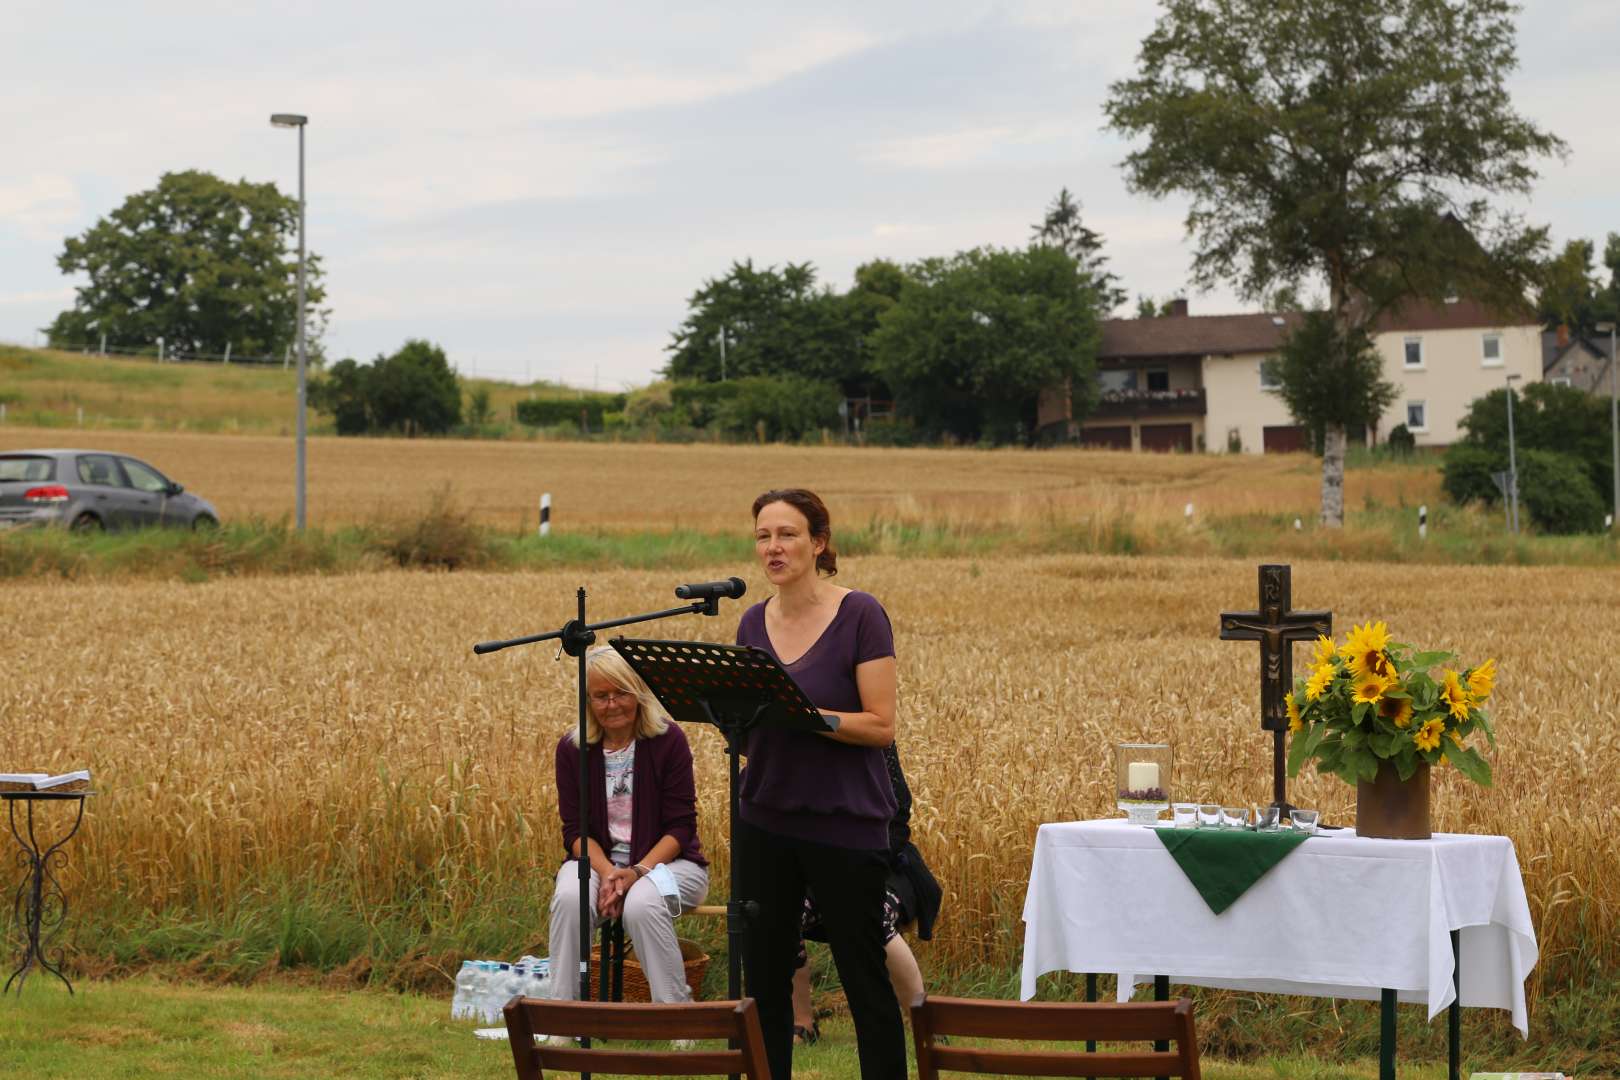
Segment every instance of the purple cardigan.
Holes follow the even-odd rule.
[[[640,862],[664,835],[673,836],[681,846],[679,857],[707,867],[698,835],[692,753],[680,725],[671,722],[663,735],[637,740],[633,768],[632,833],[630,843],[631,863]],[[578,748],[566,734],[558,741],[555,757],[556,779],[564,849],[570,859],[579,834]],[[607,801],[602,743],[589,745],[587,761],[590,793],[590,835],[606,854],[611,848],[607,830]]]
[[[821,735],[764,726],[750,732],[740,794],[740,818],[767,832],[838,847],[888,852],[890,823],[898,808],[882,749],[837,742]],[[895,655],[892,627],[883,606],[870,594],[854,590],[844,595],[831,623],[805,653],[785,669],[815,705],[830,711],[859,712],[863,706],[856,675],[858,664]],[[766,601],[747,608],[739,623],[737,643],[759,647],[777,657],[765,624]]]

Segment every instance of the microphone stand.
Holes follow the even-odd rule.
[[[512,647],[558,639],[563,652],[577,659],[579,776],[579,972],[579,1001],[590,1001],[591,902],[588,848],[590,796],[588,783],[587,700],[587,673],[586,652],[596,639],[595,631],[686,614],[717,616],[719,612],[719,597],[713,594],[678,607],[590,624],[586,622],[586,590],[581,586],[577,591],[577,616],[555,631],[510,639],[479,642],[473,646],[473,653],[480,655]],[[589,1048],[589,1037],[584,1037],[580,1044]]]

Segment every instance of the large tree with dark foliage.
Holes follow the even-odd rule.
[[[1438,301],[1459,293],[1508,310],[1522,305],[1546,245],[1546,233],[1491,208],[1490,196],[1528,192],[1537,156],[1561,152],[1564,144],[1513,111],[1504,82],[1517,66],[1512,0],[1163,0],[1163,14],[1141,47],[1135,76],[1112,84],[1105,111],[1114,130],[1140,140],[1123,163],[1128,181],[1136,191],[1191,198],[1186,227],[1197,248],[1192,270],[1198,284],[1230,283],[1256,302],[1277,283],[1323,281],[1340,351],[1317,358],[1325,379],[1338,380],[1351,361],[1346,349],[1389,307],[1409,299]],[[1346,416],[1329,420],[1324,433],[1322,521],[1342,526]]]
[[[59,314],[47,331],[52,344],[98,344],[104,334],[108,345],[145,348],[162,338],[169,352],[222,354],[229,345],[237,356],[279,356],[296,336],[296,252],[288,250],[297,236],[298,204],[268,183],[228,182],[204,171],[165,173],[155,188],[136,193],[81,235],[67,239],[57,263],[63,272],[87,275],[72,308]],[[306,331],[316,352],[324,321],[321,259],[311,252],[306,257]]]
[[[1035,437],[1038,400],[1042,391],[1068,384],[1076,397],[1076,414],[1084,414],[1094,392],[1099,307],[1089,277],[1068,254],[1056,247],[1036,246],[1021,251],[983,248],[909,265],[898,301],[883,315],[871,341],[875,370],[895,391],[901,412],[927,436],[950,436],[964,441],[1029,442]]]
[[[751,260],[734,263],[725,277],[707,281],[689,300],[688,316],[672,335],[665,373],[675,379],[711,381],[757,375],[792,375],[842,384],[860,384],[862,360],[858,329],[851,324],[843,296],[817,286],[815,268],[808,263],[756,268]],[[725,339],[723,364],[720,339]]]

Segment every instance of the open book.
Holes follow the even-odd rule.
[[[0,773],[0,791],[16,792],[23,791],[56,792],[74,792],[88,790],[90,782],[90,770],[79,770],[52,776],[45,773]]]

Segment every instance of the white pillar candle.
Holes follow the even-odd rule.
[[[1127,789],[1133,792],[1140,792],[1159,787],[1159,765],[1155,762],[1130,762],[1128,766],[1128,778]]]

